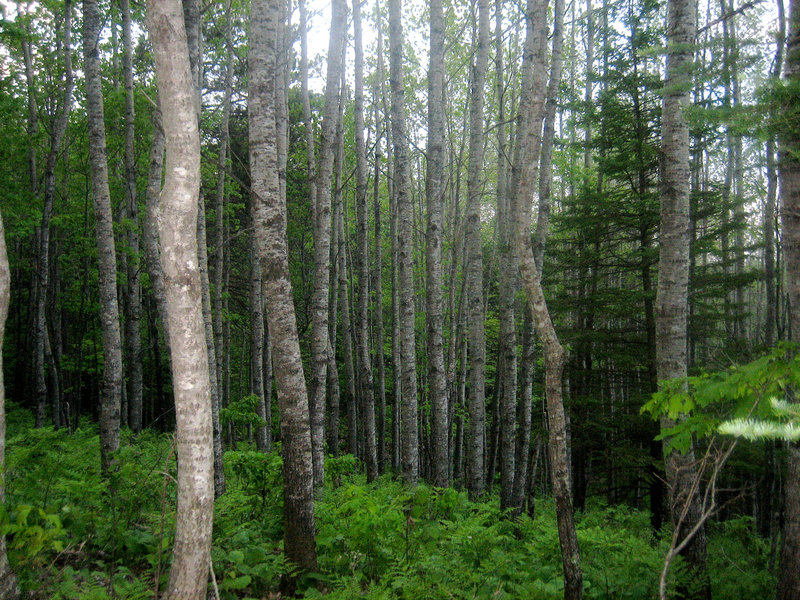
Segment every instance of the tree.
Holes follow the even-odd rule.
[[[0,214],[0,467],[4,466],[6,429],[5,406],[5,393],[3,371],[2,349],[4,337],[6,320],[8,315],[10,296],[10,281],[11,281],[2,216]],[[0,535],[0,597],[10,600],[15,600],[20,597],[20,593],[16,577],[10,567],[7,556],[5,535]],[[3,476],[0,474],[0,506],[5,502]]]
[[[797,121],[797,100],[800,87],[800,1],[791,0],[789,7],[784,82],[788,91],[783,108],[783,118],[788,120],[788,127],[782,128],[779,147],[779,173],[782,205],[781,218],[783,229],[783,252],[785,257],[787,289],[791,315],[790,328],[792,341],[800,342],[800,132]],[[800,558],[800,445],[796,441],[789,445],[785,483],[784,516],[776,600],[797,600],[800,596],[800,573],[797,568]]]
[[[431,463],[433,470],[431,480],[433,485],[443,487],[449,483],[448,402],[444,365],[442,289],[443,280],[442,271],[444,188],[444,20],[441,0],[431,0],[430,5],[430,47],[428,85],[428,139],[426,185],[427,209],[426,258],[427,277],[426,282],[426,310],[429,394],[431,405]]]
[[[477,39],[473,42],[475,46],[475,59],[471,67],[469,111],[469,160],[467,176],[468,198],[465,219],[465,267],[466,289],[469,319],[469,357],[470,361],[468,463],[468,489],[471,498],[475,499],[484,492],[485,482],[484,462],[486,409],[485,404],[485,319],[483,293],[483,249],[481,235],[481,177],[484,159],[484,90],[488,65],[489,39],[489,0],[478,0],[478,16]]]
[[[363,458],[366,464],[367,480],[372,481],[378,477],[374,396],[369,334],[369,258],[366,149],[364,138],[364,96],[362,30],[360,0],[353,0],[353,21],[355,56],[354,120],[356,164],[356,188],[357,246],[355,263],[358,279],[356,312],[358,325],[356,338],[361,389],[361,410],[364,435]]]
[[[399,309],[399,364],[401,375],[401,451],[402,475],[405,483],[416,484],[419,476],[419,451],[417,403],[417,390],[413,261],[412,202],[410,195],[410,169],[406,123],[405,93],[403,71],[403,43],[402,0],[389,0],[391,114],[392,138],[394,150],[393,182],[397,223],[396,231]]]
[[[277,28],[281,24],[279,4],[276,0],[256,0],[251,4],[248,64],[248,102],[252,214],[263,278],[269,336],[272,349],[281,419],[284,485],[284,546],[286,557],[304,571],[313,571],[317,569],[315,539],[313,493],[314,483],[309,406],[301,356],[289,274],[286,223],[286,203],[279,193],[278,171],[275,78],[277,74]],[[294,588],[294,576],[287,576],[283,583],[284,591],[291,592]]]
[[[339,86],[343,67],[343,49],[345,34],[347,8],[345,0],[336,0],[331,3],[331,24],[326,81],[325,101],[320,149],[320,160],[316,174],[314,206],[314,250],[315,262],[314,291],[312,301],[312,367],[311,390],[312,437],[314,464],[314,486],[320,490],[324,482],[323,437],[324,410],[326,385],[327,353],[329,337],[328,320],[328,300],[330,281],[331,181],[335,143],[335,134],[340,90]]]
[[[690,238],[689,229],[690,174],[689,165],[689,128],[683,113],[688,104],[691,81],[690,73],[696,29],[694,5],[687,0],[669,0],[668,5],[667,30],[668,39],[665,83],[662,110],[661,218],[659,271],[656,301],[656,362],[658,381],[687,377],[687,328]],[[671,449],[666,455],[666,469],[670,490],[670,511],[674,525],[686,532],[691,532],[700,517],[699,492],[694,484],[696,475],[693,450],[683,455]],[[683,553],[699,583],[697,598],[710,598],[710,590],[705,569],[706,548],[704,528],[700,527]],[[668,419],[662,419],[662,429],[673,425]]]
[[[119,447],[122,376],[122,353],[116,280],[116,262],[111,205],[108,181],[108,173],[99,52],[100,32],[100,17],[97,0],[84,0],[83,37],[86,102],[89,142],[89,156],[96,222],[95,227],[98,252],[98,280],[104,361],[104,366],[100,412],[101,466],[106,471],[111,467],[114,453]]]
[[[43,426],[47,394],[47,389],[45,372],[46,348],[48,335],[47,318],[47,307],[50,267],[50,226],[56,195],[56,165],[71,112],[74,83],[72,69],[71,31],[72,27],[72,3],[68,0],[64,3],[63,46],[64,70],[63,82],[64,93],[52,132],[49,152],[47,156],[45,169],[44,200],[39,241],[39,271],[36,301],[35,350],[37,411],[36,415],[37,425]],[[60,427],[60,399],[54,396],[53,421],[56,428]]]
[[[530,0],[526,11],[527,28],[523,66],[523,86],[517,117],[517,139],[512,177],[514,212],[517,224],[516,241],[521,280],[530,306],[536,331],[544,349],[545,369],[545,392],[549,433],[548,445],[552,470],[551,474],[565,582],[565,600],[582,598],[583,585],[579,550],[571,497],[568,457],[567,426],[563,400],[563,370],[567,360],[567,354],[557,336],[545,298],[541,283],[542,271],[536,261],[530,233],[532,190],[538,176],[544,111],[546,67],[545,55],[546,41],[545,15],[548,2]],[[540,241],[543,248],[543,237]]]
[[[210,556],[214,492],[214,469],[210,378],[202,304],[196,230],[200,181],[200,139],[194,80],[192,76],[182,9],[179,0],[149,0],[147,6],[147,23],[154,54],[156,74],[161,98],[170,98],[161,105],[166,147],[166,174],[161,194],[158,221],[166,299],[176,413],[176,435],[178,470],[178,503],[173,557],[167,593],[169,599],[199,600],[205,596]]]

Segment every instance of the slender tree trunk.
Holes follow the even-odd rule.
[[[431,484],[444,488],[449,482],[448,437],[448,400],[444,360],[443,329],[442,284],[443,217],[445,182],[444,177],[444,147],[445,143],[443,93],[444,89],[444,20],[441,0],[433,0],[429,3],[430,17],[430,50],[428,84],[428,140],[426,186],[427,209],[426,258],[426,311],[429,397],[431,409]]]
[[[64,53],[64,74],[63,78],[64,92],[61,106],[52,131],[50,147],[46,161],[44,189],[44,200],[39,240],[38,284],[36,298],[35,337],[35,357],[36,423],[37,427],[43,426],[48,393],[46,381],[45,349],[47,333],[47,319],[46,312],[49,285],[50,263],[50,226],[56,194],[56,165],[61,149],[62,141],[67,128],[72,105],[73,87],[71,34],[72,24],[72,9],[71,0],[64,2],[64,16],[62,45]],[[58,405],[59,401],[57,396],[53,398]],[[32,123],[38,123],[38,119],[33,119]]]
[[[782,243],[786,269],[786,284],[789,301],[791,341],[800,342],[800,160],[798,156],[800,149],[800,140],[796,126],[784,132],[780,140],[779,153],[779,171],[781,195],[783,236]],[[791,443],[789,448],[785,481],[784,520],[776,600],[798,600],[800,596],[800,518],[800,443]],[[792,114],[796,107],[798,86],[800,82],[800,0],[790,0],[789,8],[788,31],[784,76],[785,84],[793,93],[793,97],[784,107],[784,115]]]
[[[396,199],[397,225],[396,229],[399,309],[400,363],[402,387],[401,420],[402,433],[401,456],[403,480],[409,484],[416,484],[419,476],[419,454],[417,397],[413,255],[412,205],[406,122],[405,93],[403,71],[403,51],[402,0],[389,0],[391,113],[395,163],[393,185]]]
[[[565,600],[581,599],[583,588],[580,555],[574,521],[569,478],[568,433],[563,401],[563,370],[568,357],[556,334],[542,290],[540,265],[536,262],[530,236],[530,201],[533,187],[539,174],[546,67],[545,55],[546,41],[545,17],[547,2],[530,0],[527,15],[528,22],[523,69],[523,92],[520,100],[513,182],[516,221],[517,225],[516,240],[520,264],[520,274],[530,306],[538,336],[543,345],[545,362],[545,392],[549,433],[548,444],[552,469],[551,473],[565,581]],[[519,149],[519,163],[516,153]]]
[[[223,384],[226,374],[224,367],[225,346],[223,316],[224,269],[226,254],[224,232],[225,234],[225,186],[227,178],[227,166],[230,134],[229,127],[233,86],[233,61],[234,49],[231,42],[232,18],[231,0],[227,0],[225,12],[225,27],[224,32],[227,50],[225,61],[225,86],[222,104],[222,111],[219,135],[219,145],[217,165],[217,181],[215,205],[214,284],[213,319],[216,355],[217,379],[220,402],[220,406],[225,406],[229,400]]]
[[[765,343],[769,348],[774,343],[776,324],[777,306],[775,252],[775,213],[778,190],[778,177],[776,161],[776,140],[772,135],[767,139],[766,150],[767,184],[767,193],[763,224],[764,246],[764,273],[766,293],[766,302],[764,338]],[[771,75],[776,79],[780,77],[783,63],[786,32],[785,10],[783,0],[777,0],[778,16],[778,31],[776,45],[775,63]]]
[[[328,419],[327,435],[328,451],[335,457],[339,457],[339,425],[340,395],[339,374],[335,351],[337,338],[338,312],[338,293],[339,271],[338,266],[339,236],[337,216],[338,210],[338,202],[335,199],[333,209],[334,213],[333,220],[331,244],[331,252],[332,280],[335,286],[329,297],[329,344],[328,355],[329,359],[327,377],[328,401],[327,415]]]
[[[667,32],[668,42],[665,89],[662,109],[661,224],[658,287],[656,301],[656,366],[659,381],[687,377],[687,330],[690,239],[689,233],[690,187],[689,150],[689,129],[682,112],[689,102],[690,76],[696,27],[694,4],[688,0],[670,0],[668,4]],[[691,449],[685,456],[671,450],[666,457],[666,471],[670,489],[670,509],[673,523],[687,533],[694,527],[700,517],[699,491],[691,492],[696,473],[694,453]],[[683,553],[698,583],[693,598],[710,598],[710,590],[705,565],[706,554],[705,531],[701,526]],[[674,424],[669,420],[663,419],[662,429]],[[681,519],[681,512],[688,506],[685,519]]]
[[[136,187],[135,146],[135,126],[132,28],[130,0],[121,0],[123,49],[122,58],[125,93],[125,140],[124,159],[126,214],[129,223],[127,233],[128,252],[127,265],[127,282],[124,289],[125,301],[125,342],[127,358],[128,382],[127,394],[129,411],[128,423],[134,433],[140,433],[142,426],[142,404],[143,382],[141,338],[141,298],[139,245],[138,203]]]
[[[264,384],[264,301],[262,297],[262,282],[261,265],[258,254],[258,247],[255,233],[251,241],[251,269],[250,292],[250,392],[258,398],[257,413],[262,420],[266,421],[266,388]],[[268,451],[266,427],[258,427],[256,431],[256,445],[258,450],[264,452]],[[256,201],[252,197],[250,201]]]
[[[320,491],[324,481],[323,441],[324,437],[324,411],[326,391],[327,352],[329,340],[328,317],[328,300],[330,277],[331,188],[330,183],[335,151],[337,114],[339,103],[340,83],[343,64],[343,47],[345,35],[347,7],[345,0],[333,0],[331,4],[331,26],[329,43],[325,98],[320,149],[320,162],[316,177],[316,196],[314,200],[314,258],[315,270],[312,303],[312,369],[310,389],[310,401],[312,420],[312,440],[314,463],[314,487]]]
[[[373,197],[373,208],[375,255],[375,264],[373,272],[374,308],[374,314],[373,318],[374,328],[375,361],[377,373],[375,381],[375,394],[378,399],[377,416],[377,450],[378,472],[383,473],[385,469],[386,431],[386,413],[385,376],[384,341],[383,307],[382,264],[382,238],[380,196],[380,168],[381,156],[377,149],[374,158]],[[376,142],[376,148],[380,148],[380,137]],[[377,124],[377,97],[375,115]]]
[[[111,467],[114,453],[119,447],[120,416],[122,378],[122,354],[116,280],[116,258],[109,188],[99,51],[99,43],[101,24],[97,0],[84,0],[83,31],[85,84],[86,88],[87,117],[89,132],[89,154],[96,221],[95,227],[98,250],[98,283],[104,362],[100,403],[100,440],[102,469],[106,471]]]
[[[358,277],[357,300],[357,341],[361,388],[361,407],[365,446],[363,456],[366,467],[368,482],[376,479],[378,475],[378,466],[376,442],[375,411],[372,369],[369,338],[369,259],[367,184],[367,168],[364,135],[364,111],[363,56],[360,0],[353,0],[353,19],[355,58],[354,119],[356,164],[356,179],[357,247],[355,266]]]
[[[179,467],[175,543],[168,587],[168,599],[200,600],[205,597],[210,551],[214,499],[212,413],[209,372],[202,305],[196,230],[200,177],[200,145],[194,81],[192,77],[181,5],[177,0],[156,1],[150,0],[147,7],[147,20],[155,58],[156,74],[162,98],[170,98],[162,107],[166,145],[166,177],[161,194],[159,229],[170,335],[176,415],[177,456]]]
[[[523,423],[516,423],[515,406],[517,399],[517,353],[516,326],[514,306],[518,289],[516,256],[507,182],[507,153],[505,97],[504,50],[502,12],[502,1],[495,0],[495,34],[496,44],[495,77],[496,100],[498,107],[497,141],[498,145],[497,170],[497,232],[498,244],[497,255],[499,266],[499,315],[500,327],[498,341],[498,356],[497,360],[501,427],[501,485],[500,502],[502,511],[511,506],[515,479],[515,426],[519,427],[522,434]],[[530,405],[530,401],[522,397],[520,403]]]
[[[358,442],[356,383],[352,338],[352,329],[350,315],[349,289],[347,273],[347,263],[346,240],[344,229],[342,200],[341,193],[337,191],[337,199],[335,203],[335,226],[338,231],[338,244],[337,259],[339,311],[341,322],[341,330],[343,354],[342,356],[345,366],[346,387],[347,391],[346,399],[348,440],[348,452],[356,456],[358,455]],[[341,180],[341,168],[337,167],[337,182],[336,186],[338,191]]]
[[[249,133],[254,225],[264,277],[264,292],[270,300],[266,308],[281,415],[284,486],[284,546],[287,559],[296,564],[301,571],[313,571],[317,569],[313,502],[314,484],[309,407],[298,336],[288,264],[285,199],[280,197],[278,170],[275,85],[277,50],[277,27],[281,25],[278,0],[254,0],[251,5],[248,69],[249,84],[248,97]],[[295,576],[287,576],[283,583],[284,593],[294,592]]]
[[[5,504],[4,483],[5,446],[6,430],[5,407],[5,398],[2,351],[6,321],[8,314],[10,298],[10,284],[11,276],[7,254],[2,216],[0,214],[0,506]],[[11,600],[17,600],[20,596],[20,592],[17,579],[9,564],[7,555],[5,535],[0,535],[0,598]],[[68,3],[66,9],[70,9]]]
[[[485,436],[486,417],[485,412],[485,320],[483,294],[483,254],[481,234],[481,175],[483,171],[484,148],[483,119],[485,84],[488,63],[489,41],[489,0],[478,0],[478,33],[475,42],[475,61],[471,67],[470,119],[469,130],[468,199],[466,212],[465,245],[466,258],[465,267],[466,286],[469,320],[469,357],[470,361],[468,461],[468,488],[470,497],[474,499],[484,493],[485,483],[484,454],[486,445]]]
[[[532,415],[533,393],[533,373],[536,359],[534,329],[530,310],[526,307],[523,328],[522,353],[520,371],[520,396],[517,408],[517,422],[518,426],[515,450],[515,470],[511,505],[519,515],[524,508],[528,484]],[[533,502],[532,498],[528,501]]]

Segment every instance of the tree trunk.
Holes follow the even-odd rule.
[[[380,194],[380,166],[381,158],[380,153],[377,149],[374,158],[373,199],[373,206],[375,257],[375,262],[373,274],[374,306],[374,341],[377,376],[375,382],[375,394],[378,399],[377,416],[377,450],[378,472],[383,473],[385,469],[386,429],[386,413],[385,376],[384,341],[383,308],[382,266],[382,246]],[[380,148],[380,138],[376,142],[376,148]],[[376,124],[377,122],[377,97],[376,99]]]
[[[270,299],[266,309],[281,415],[284,486],[284,546],[287,559],[296,564],[301,572],[315,571],[317,567],[315,540],[313,495],[314,489],[309,408],[289,275],[285,199],[280,197],[278,170],[275,85],[277,50],[276,45],[280,11],[277,0],[255,0],[251,5],[248,63],[248,104],[251,178],[252,182],[254,229],[263,270],[265,295]],[[295,576],[286,576],[282,585],[284,592],[291,593],[295,586]]]
[[[444,147],[445,143],[444,120],[444,20],[441,0],[432,0],[429,4],[430,14],[430,50],[428,84],[428,138],[426,188],[427,210],[426,259],[426,311],[429,397],[431,409],[431,482],[434,486],[445,487],[449,482],[448,437],[448,399],[444,364],[442,286],[443,213],[445,184],[444,179]]]
[[[507,153],[503,43],[502,1],[495,0],[495,33],[496,45],[495,78],[496,100],[498,108],[497,141],[498,145],[497,168],[497,236],[498,242],[497,255],[499,270],[498,304],[500,327],[499,331],[497,367],[500,390],[501,446],[500,450],[501,470],[501,484],[500,503],[502,511],[512,505],[515,476],[515,426],[519,427],[522,434],[523,423],[516,423],[515,406],[517,399],[517,353],[516,326],[514,305],[518,288],[516,255],[514,251],[514,238],[507,184]],[[522,397],[521,404],[530,404],[530,400]]]
[[[147,18],[161,97],[171,99],[162,106],[166,147],[166,176],[161,194],[159,230],[170,336],[176,415],[177,458],[179,466],[175,543],[168,587],[168,599],[200,600],[205,597],[211,539],[214,500],[212,410],[208,361],[202,305],[196,230],[200,181],[200,145],[194,81],[192,77],[181,5],[177,0],[156,1],[150,0],[147,7]]]
[[[128,255],[127,262],[127,281],[124,289],[125,301],[125,342],[127,359],[128,381],[127,395],[128,401],[128,420],[131,430],[135,433],[140,433],[142,426],[142,404],[143,382],[141,339],[140,323],[141,319],[141,297],[139,247],[138,203],[136,187],[135,146],[135,122],[133,79],[133,50],[130,0],[121,0],[123,53],[122,58],[125,93],[125,142],[124,157],[126,216],[129,221],[127,232]]]
[[[266,389],[264,382],[264,303],[262,295],[262,277],[256,237],[254,233],[251,242],[251,270],[250,293],[250,393],[257,397],[257,415],[266,422]],[[261,426],[256,429],[256,446],[259,451],[265,452],[269,450],[266,427]],[[250,201],[256,201],[252,197]]]
[[[767,192],[763,223],[764,246],[764,272],[766,300],[764,339],[766,347],[772,347],[775,337],[777,308],[775,250],[775,235],[776,223],[775,213],[778,190],[778,177],[776,161],[776,141],[774,135],[770,135],[767,141],[766,148]],[[786,32],[785,10],[783,0],[777,0],[778,16],[778,31],[777,35],[775,60],[771,75],[776,79],[780,77],[783,63]]]
[[[4,228],[1,214],[0,217],[0,506],[4,505],[5,500],[4,487],[5,441],[6,435],[5,398],[2,351],[6,321],[8,314],[10,298],[10,285],[11,277],[6,248]],[[0,535],[0,598],[11,600],[17,600],[20,596],[20,592],[17,579],[9,564],[7,555],[5,535]],[[68,3],[66,9],[70,10]]]
[[[328,301],[330,274],[331,188],[330,184],[336,143],[336,128],[339,100],[341,75],[343,66],[343,47],[345,35],[347,6],[345,0],[333,0],[331,4],[331,26],[327,59],[326,87],[320,148],[320,163],[316,175],[316,196],[314,200],[314,288],[312,298],[312,369],[310,389],[310,402],[312,418],[312,440],[314,464],[314,485],[316,490],[321,490],[324,482],[324,455],[323,451],[324,429],[324,411],[326,391],[327,352],[329,341],[328,316]]]
[[[531,0],[528,5],[527,17],[528,22],[523,69],[523,89],[520,101],[515,156],[513,184],[517,228],[516,235],[517,250],[520,262],[520,274],[532,313],[537,333],[543,345],[545,362],[545,392],[549,433],[548,445],[552,469],[551,474],[565,581],[565,600],[581,599],[583,589],[580,555],[574,521],[569,478],[568,433],[563,401],[563,371],[567,356],[556,334],[541,287],[541,270],[535,259],[530,234],[530,203],[533,187],[539,174],[546,66],[545,56],[546,40],[545,18],[547,2]]]
[[[800,141],[795,120],[793,126],[781,136],[779,151],[779,171],[782,209],[783,247],[786,269],[786,287],[789,300],[791,341],[800,342],[800,158]],[[800,515],[800,444],[792,442],[789,446],[785,484],[784,515],[776,600],[796,600],[800,599]],[[800,82],[800,0],[790,0],[789,8],[788,31],[784,77],[785,84],[793,93],[792,99],[784,105],[784,116],[794,115],[797,104],[797,87]]]
[[[688,290],[690,248],[689,221],[690,200],[689,129],[683,115],[683,108],[689,104],[690,75],[696,26],[694,4],[688,0],[669,0],[667,25],[668,47],[664,96],[662,108],[661,177],[661,235],[658,284],[656,302],[656,332],[657,374],[659,381],[687,377],[687,336]],[[666,473],[670,488],[670,508],[673,524],[684,532],[690,532],[700,517],[699,490],[691,491],[696,474],[694,454],[693,448],[683,456],[672,450],[666,457]],[[702,526],[682,553],[688,563],[697,582],[695,598],[710,598],[710,590],[705,565],[706,551],[705,532]],[[663,419],[661,429],[674,425],[671,421]],[[679,518],[686,505],[688,509],[685,519]]]
[[[363,456],[366,467],[368,483],[374,480],[378,477],[374,396],[369,334],[369,255],[368,232],[367,177],[364,134],[364,111],[363,56],[360,0],[353,0],[353,19],[355,58],[354,117],[356,163],[356,179],[357,247],[355,265],[358,277],[357,298],[357,346],[358,350],[361,390],[361,407],[365,446]]]
[[[217,379],[220,406],[225,406],[229,400],[223,384],[226,374],[224,367],[225,346],[223,316],[224,311],[223,306],[224,271],[226,250],[224,237],[225,229],[225,185],[227,178],[227,166],[230,134],[229,127],[233,81],[233,61],[234,49],[231,42],[232,19],[231,0],[227,0],[225,12],[225,34],[227,51],[225,61],[225,86],[222,107],[222,112],[219,135],[219,145],[217,165],[217,182],[215,204],[214,283],[213,319],[216,355]]]
[[[485,321],[483,294],[483,254],[481,234],[481,176],[483,172],[484,152],[483,116],[486,73],[488,66],[489,36],[489,9],[488,0],[478,0],[478,17],[477,38],[474,42],[475,50],[475,61],[471,67],[470,120],[469,131],[468,197],[466,210],[465,245],[466,260],[465,265],[466,289],[469,320],[469,357],[470,363],[468,461],[468,489],[470,498],[475,499],[484,492],[485,484],[484,454],[486,445],[485,436],[486,417],[485,412]]]
[[[122,354],[116,279],[116,258],[109,188],[99,49],[101,23],[97,0],[84,0],[83,44],[88,128],[89,132],[89,155],[96,221],[95,227],[98,250],[98,282],[104,364],[100,405],[100,429],[101,466],[104,472],[111,467],[114,453],[119,447],[121,393],[122,385]]]
[[[64,94],[60,111],[56,118],[51,137],[50,147],[46,161],[44,192],[44,200],[39,240],[38,284],[36,298],[35,337],[35,353],[36,427],[43,426],[48,393],[46,381],[45,349],[47,333],[47,317],[46,313],[50,268],[50,225],[56,194],[56,165],[61,149],[62,141],[67,128],[72,105],[73,87],[71,35],[72,23],[72,9],[71,0],[64,2],[63,46],[64,56]],[[55,396],[56,404],[60,401]]]
[[[397,265],[398,273],[400,366],[402,387],[401,420],[402,433],[401,456],[403,480],[409,484],[416,484],[419,476],[419,457],[416,360],[413,256],[412,205],[406,122],[405,95],[403,71],[403,53],[402,0],[389,0],[391,119],[395,161],[393,186],[396,200],[397,226]]]

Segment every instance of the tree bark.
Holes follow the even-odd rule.
[[[565,600],[581,599],[583,589],[580,555],[574,521],[569,476],[568,435],[563,400],[563,370],[568,357],[560,343],[551,320],[541,284],[541,270],[535,259],[530,232],[530,205],[533,187],[539,175],[546,67],[545,55],[546,41],[545,17],[548,2],[531,0],[528,4],[527,17],[528,24],[523,69],[523,92],[520,100],[513,180],[515,193],[513,199],[517,225],[516,238],[522,283],[528,299],[537,333],[544,349],[545,367],[545,392],[549,433],[548,444],[552,469],[551,473],[565,582]]]
[[[97,0],[84,0],[83,44],[88,128],[89,132],[89,155],[96,221],[95,227],[98,250],[98,281],[104,363],[100,404],[100,433],[101,465],[103,471],[108,471],[112,464],[114,452],[118,451],[119,443],[122,378],[122,353],[116,280],[116,255],[114,241],[112,215],[109,189],[99,50],[101,23]]]
[[[262,272],[258,251],[258,244],[254,233],[251,240],[251,269],[250,292],[250,392],[257,397],[257,415],[266,421],[266,389],[264,382],[264,303],[262,295]],[[256,446],[259,451],[265,452],[269,450],[266,427],[257,427],[256,432]]]
[[[4,489],[6,421],[5,414],[5,396],[3,370],[3,344],[6,320],[8,315],[10,298],[10,285],[11,277],[6,248],[4,228],[1,214],[0,216],[0,506],[4,505],[5,499]],[[16,600],[21,597],[17,579],[9,564],[7,555],[5,535],[0,535],[0,598],[11,600]]]
[[[365,153],[364,128],[364,109],[363,56],[360,0],[353,0],[353,22],[355,55],[354,120],[356,163],[356,211],[357,247],[355,265],[358,277],[357,298],[357,341],[361,388],[361,410],[365,444],[363,457],[366,467],[368,482],[374,481],[378,475],[378,462],[377,457],[374,396],[369,334],[369,258],[367,184],[367,165]]]
[[[504,57],[502,1],[495,0],[495,36],[496,44],[495,77],[496,101],[498,105],[497,138],[498,147],[497,166],[497,237],[498,241],[497,256],[499,269],[498,308],[500,325],[498,341],[498,354],[497,363],[501,427],[500,459],[501,463],[501,482],[500,503],[502,511],[513,505],[513,493],[516,479],[515,426],[520,428],[518,433],[522,436],[524,426],[522,422],[516,422],[515,407],[517,400],[517,351],[516,328],[514,305],[518,288],[516,255],[507,181],[507,156]],[[530,399],[521,396],[520,405],[530,405]]]
[[[428,83],[428,137],[426,187],[427,209],[426,258],[426,313],[429,399],[431,408],[431,482],[434,486],[445,487],[449,482],[448,436],[448,400],[444,360],[442,288],[443,213],[445,184],[444,177],[444,148],[445,144],[443,95],[444,91],[444,20],[441,0],[433,0],[429,3],[430,17],[430,49]]]
[[[402,0],[389,0],[391,114],[392,134],[395,161],[393,186],[396,199],[397,225],[397,259],[398,277],[401,390],[402,397],[401,406],[401,459],[403,480],[409,484],[416,484],[419,476],[419,455],[415,334],[415,317],[413,261],[412,200],[410,186],[410,171],[406,124],[405,93],[403,71],[403,49]]]
[[[330,281],[331,180],[335,150],[337,117],[338,113],[341,75],[343,66],[343,47],[345,35],[347,7],[345,0],[333,0],[331,4],[331,26],[327,60],[326,86],[320,149],[320,161],[316,175],[316,196],[314,200],[314,288],[312,298],[312,369],[310,389],[310,401],[312,420],[312,441],[314,465],[314,485],[316,490],[321,490],[324,482],[324,411],[326,391],[327,352],[329,341],[328,316],[328,300]]]
[[[126,216],[129,221],[127,228],[128,255],[127,260],[127,281],[124,289],[125,301],[125,346],[127,358],[128,384],[127,392],[128,404],[128,423],[133,433],[140,433],[142,426],[142,407],[143,379],[140,323],[141,319],[141,291],[140,278],[138,203],[136,185],[135,144],[135,118],[134,99],[132,26],[130,0],[121,0],[123,49],[122,58],[125,94],[125,140],[124,157]]]
[[[194,81],[192,77],[181,5],[177,0],[149,0],[147,7],[147,23],[153,49],[161,98],[170,98],[162,107],[166,149],[166,176],[161,194],[159,221],[159,233],[162,251],[161,258],[165,284],[176,412],[176,438],[179,469],[175,543],[167,593],[170,600],[184,599],[199,600],[205,597],[211,539],[214,494],[212,420],[212,405],[199,268],[196,230],[200,181],[200,143]]]
[[[373,207],[375,258],[373,274],[374,308],[373,322],[374,330],[375,361],[377,373],[375,381],[375,394],[378,399],[378,403],[376,419],[377,425],[377,450],[378,472],[383,473],[385,469],[386,431],[386,413],[385,374],[382,271],[382,237],[380,197],[380,168],[381,156],[377,149],[374,158],[373,197]],[[376,141],[376,148],[380,148],[380,137]],[[376,100],[376,124],[377,122],[377,97]]]
[[[254,228],[263,270],[265,295],[271,300],[265,305],[281,413],[281,429],[284,483],[284,546],[287,559],[296,564],[302,573],[317,569],[313,504],[314,484],[309,407],[298,336],[288,264],[285,199],[280,197],[278,170],[275,84],[277,51],[277,27],[281,24],[278,0],[255,0],[251,5],[248,63],[248,103],[251,177],[252,183]],[[282,585],[284,593],[294,592],[295,576],[286,576]]]
[[[792,93],[791,98],[783,108],[785,116],[792,119],[790,128],[781,135],[779,150],[779,171],[782,209],[781,220],[783,231],[782,241],[786,272],[786,288],[789,300],[791,341],[800,342],[800,158],[800,138],[795,115],[798,85],[800,85],[800,0],[790,0],[788,22],[786,56],[784,75],[785,84]],[[784,520],[776,600],[800,600],[800,571],[797,567],[800,562],[800,444],[793,443],[789,445],[784,493]]]
[[[219,135],[219,145],[217,165],[217,181],[215,205],[214,284],[213,319],[216,355],[217,379],[219,391],[220,406],[225,406],[229,400],[222,382],[225,378],[224,362],[225,346],[223,316],[223,296],[225,256],[226,252],[224,235],[225,229],[225,186],[227,178],[227,168],[230,134],[229,126],[233,85],[233,63],[234,49],[231,42],[232,20],[231,0],[227,0],[225,12],[225,28],[224,32],[227,51],[225,61],[225,86],[222,105],[222,111]]]
[[[466,259],[465,270],[469,323],[469,356],[470,362],[468,460],[468,491],[472,500],[484,493],[485,483],[484,454],[486,445],[485,434],[486,417],[485,411],[485,314],[483,295],[483,252],[481,234],[481,177],[484,159],[484,90],[488,65],[489,39],[489,0],[478,0],[478,33],[475,42],[475,61],[471,67],[471,76],[469,140],[469,156],[467,180],[468,196],[466,212],[465,245]]]
[[[690,202],[689,129],[683,114],[684,107],[688,105],[691,82],[690,72],[696,29],[694,4],[688,0],[670,0],[668,4],[667,31],[668,45],[665,87],[662,107],[661,176],[661,233],[656,304],[656,367],[659,381],[687,377],[687,331],[690,242],[689,218]],[[700,518],[699,490],[691,492],[696,473],[694,453],[692,448],[685,456],[671,450],[666,457],[666,473],[670,488],[670,510],[674,525],[688,534]],[[706,553],[705,532],[701,526],[682,554],[686,559],[698,584],[695,598],[710,598],[710,590],[705,564]],[[662,429],[674,424],[666,419],[662,419]],[[688,509],[685,519],[679,518],[686,505]]]

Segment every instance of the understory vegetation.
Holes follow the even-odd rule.
[[[8,416],[7,497],[1,524],[8,537],[9,557],[19,574],[24,593],[31,599],[145,599],[166,587],[174,528],[176,467],[172,436],[147,430],[135,438],[127,431],[111,478],[103,480],[96,458],[99,452],[97,426],[88,422],[75,431],[32,428],[33,414],[12,405]],[[306,598],[500,599],[507,598],[555,599],[563,597],[563,579],[554,505],[550,499],[537,499],[534,519],[525,514],[515,518],[501,514],[496,496],[472,503],[465,492],[422,485],[410,489],[386,475],[368,486],[353,455],[328,459],[326,492],[316,506],[317,545],[321,574],[306,576],[301,583]],[[228,491],[216,501],[212,557],[216,586],[220,600],[275,598],[281,576],[292,571],[282,552],[282,481],[279,449],[266,455],[255,451],[244,442],[224,456]],[[653,536],[648,513],[622,505],[610,506],[594,501],[576,516],[584,570],[585,598],[632,599],[656,598],[658,577],[671,534],[667,529]],[[712,524],[709,533],[709,571],[714,598],[766,598],[774,591],[775,545],[755,534],[752,519],[741,517]]]

